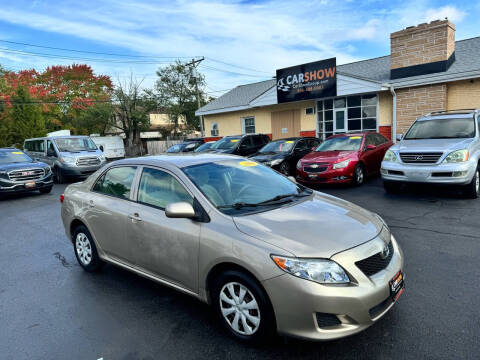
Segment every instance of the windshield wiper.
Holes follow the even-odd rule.
[[[246,207],[253,207],[266,206],[282,204],[292,201],[291,197],[296,197],[296,198],[308,196],[312,195],[312,191],[305,190],[300,193],[294,194],[295,193],[289,194],[284,194],[278,195],[273,198],[257,203],[251,203],[239,202],[229,205],[225,205],[217,206],[218,209],[232,208],[239,209]]]

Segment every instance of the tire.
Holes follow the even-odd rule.
[[[287,161],[284,161],[280,164],[279,169],[279,170],[283,175],[288,176],[290,175],[290,165]]]
[[[355,186],[359,186],[363,184],[365,180],[365,173],[364,166],[360,163],[358,163],[355,167],[352,181]]]
[[[240,271],[234,270],[227,270],[219,275],[215,280],[212,293],[212,303],[216,314],[225,329],[237,339],[246,342],[255,343],[264,342],[272,338],[276,329],[273,309],[265,292],[257,282],[248,275]],[[243,292],[243,301],[239,298]]]
[[[94,272],[99,270],[104,264],[98,255],[96,247],[92,237],[90,233],[86,227],[81,225],[74,229],[72,240],[73,240],[74,251],[78,262],[83,269],[88,272]]]
[[[392,194],[396,194],[400,192],[401,186],[402,184],[398,182],[384,181],[383,184],[384,188],[386,192]]]
[[[52,191],[52,187],[54,186],[50,186],[48,187],[47,187],[39,189],[40,193],[45,194],[50,193]]]
[[[466,198],[473,199],[477,199],[480,195],[480,166],[478,167],[477,167],[476,171],[470,183],[464,187],[463,191]]]
[[[53,172],[54,176],[54,181],[59,184],[63,184],[65,182],[65,178],[61,172],[61,170],[57,167],[55,167]]]

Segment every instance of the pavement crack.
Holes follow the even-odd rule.
[[[405,226],[392,225],[388,224],[390,228],[396,228],[414,230],[422,231],[431,232],[443,235],[448,235],[464,237],[474,239],[480,239],[480,237],[478,236],[470,235],[466,234],[454,233],[444,232],[430,229],[426,229],[422,228]]]
[[[66,259],[60,252],[55,252],[53,255],[61,262],[62,266],[67,267],[65,268],[70,268],[71,266],[71,265]]]

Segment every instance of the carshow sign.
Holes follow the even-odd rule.
[[[336,58],[333,58],[305,64],[276,70],[277,88],[277,102],[281,103],[327,97],[333,97],[337,95],[336,76]]]

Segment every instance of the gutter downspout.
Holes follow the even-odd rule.
[[[392,113],[393,111],[392,118],[392,139],[393,143],[396,143],[397,139],[397,127],[396,108],[396,95],[393,84],[392,86],[390,83],[388,86],[390,91],[392,95],[392,100],[393,106]]]

